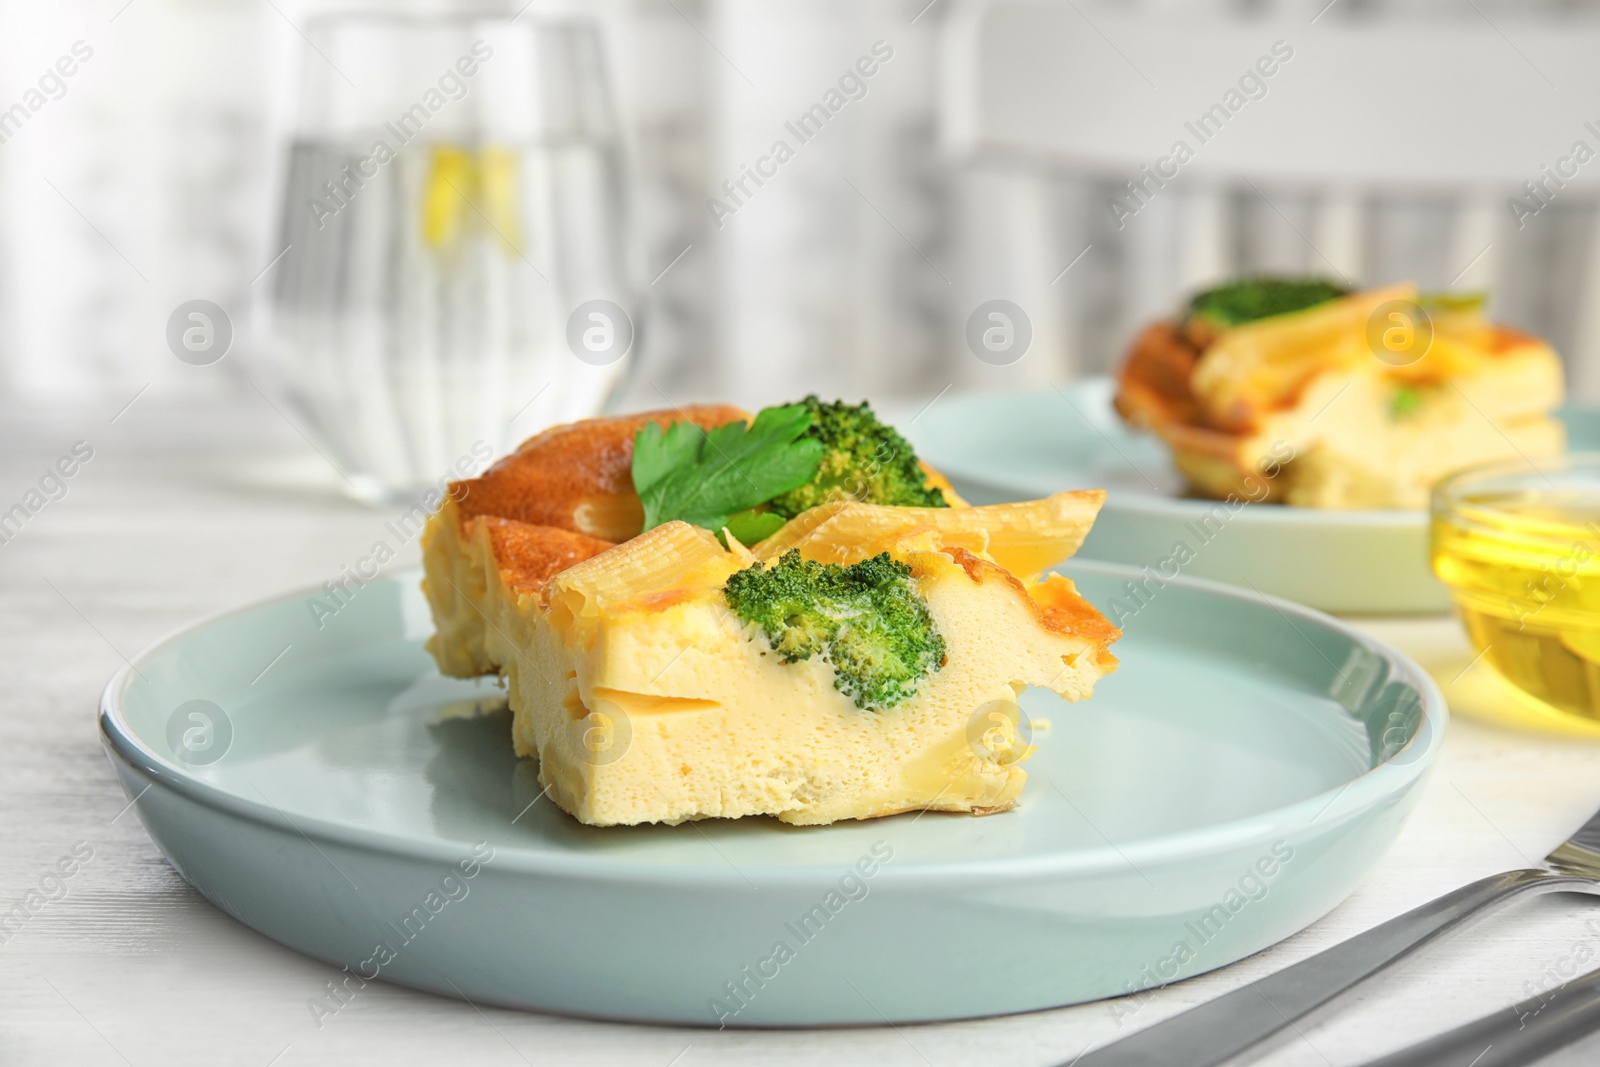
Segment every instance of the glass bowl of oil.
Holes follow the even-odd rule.
[[[1433,570],[1449,587],[1469,636],[1484,660],[1518,688],[1555,711],[1592,722],[1600,720],[1600,454],[1586,452],[1544,461],[1537,467],[1522,459],[1464,470],[1439,483],[1431,498],[1431,558]]]

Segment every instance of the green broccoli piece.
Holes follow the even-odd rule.
[[[1349,289],[1324,279],[1259,277],[1239,281],[1204,291],[1193,297],[1188,308],[1190,317],[1202,318],[1218,326],[1234,326],[1272,316],[1306,309],[1346,295]]]
[[[809,483],[774,497],[767,506],[789,519],[807,509],[836,500],[847,499],[892,506],[948,507],[943,491],[927,484],[927,479],[910,444],[895,429],[880,422],[868,403],[853,406],[842,402],[823,403],[813,394],[801,402],[812,413],[812,424],[804,436],[820,441],[826,449],[816,477]]]
[[[1396,389],[1390,400],[1390,415],[1392,419],[1399,420],[1408,417],[1417,413],[1423,405],[1424,399],[1423,393],[1418,389],[1412,386],[1402,385]]]
[[[1480,312],[1484,310],[1488,301],[1488,293],[1479,291],[1464,293],[1438,292],[1418,294],[1417,305],[1426,311],[1445,313],[1465,313]]]
[[[804,560],[797,550],[789,550],[769,569],[758,563],[729,577],[723,596],[739,620],[759,628],[784,664],[819,656],[835,669],[834,686],[862,709],[884,710],[913,697],[921,680],[945,663],[945,643],[924,600],[913,587],[910,567],[884,553],[848,566]]]

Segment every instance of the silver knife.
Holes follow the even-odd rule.
[[[1600,811],[1546,858],[1547,868],[1515,870],[1485,878],[1443,896],[1291,966],[1080,1057],[1075,1067],[1214,1067],[1262,1041],[1420,947],[1517,898],[1551,892],[1600,893]]]
[[[1370,1062],[1367,1067],[1523,1067],[1600,1029],[1600,970],[1595,970],[1522,1002],[1451,1031]]]

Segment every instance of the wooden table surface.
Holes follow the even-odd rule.
[[[1457,716],[1417,810],[1396,845],[1348,901],[1314,926],[1265,953],[1145,998],[958,1024],[799,1031],[737,1032],[626,1025],[488,1009],[377,983],[320,1028],[308,1007],[334,971],[265,939],[215,909],[176,875],[146,834],[101,752],[93,715],[100,688],[125,657],[195,617],[298,586],[320,584],[372,543],[389,514],[343,500],[326,462],[257,394],[182,403],[147,394],[118,416],[124,401],[68,409],[0,408],[0,513],[21,500],[78,441],[93,454],[0,549],[0,660],[6,672],[0,714],[0,913],[22,900],[65,855],[91,853],[50,902],[0,945],[0,1064],[345,1064],[350,1062],[641,1065],[872,1063],[879,1066],[1069,1063],[1085,1049],[1261,976],[1479,876],[1535,863],[1600,805],[1600,743],[1498,729]],[[1260,1062],[1287,1065],[1354,1065],[1477,1015],[1504,1008],[1572,958],[1600,960],[1600,911],[1580,898],[1547,898],[1517,906],[1362,988],[1336,1013],[1291,1035]],[[1466,645],[1451,620],[1373,622],[1369,628],[1414,652],[1448,681],[1470,661]],[[1546,1061],[1584,1065],[1600,1060],[1598,1038]],[[391,567],[415,563],[415,545]]]

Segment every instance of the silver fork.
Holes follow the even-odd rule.
[[[1214,1067],[1262,1041],[1420,947],[1517,898],[1552,892],[1600,893],[1600,811],[1545,859],[1546,868],[1515,870],[1485,878],[1443,896],[1291,966],[1079,1058],[1075,1067]]]

